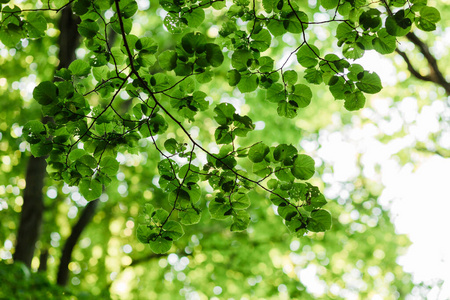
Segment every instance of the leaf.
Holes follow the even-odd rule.
[[[238,192],[233,194],[231,202],[231,205],[233,209],[240,210],[248,208],[250,205],[250,200],[247,194],[242,192]]]
[[[311,178],[314,174],[315,170],[315,163],[313,159],[309,156],[308,155],[300,154],[295,158],[293,167],[292,167],[291,171],[294,176],[299,179],[303,180],[307,180]]]
[[[278,83],[276,83],[272,85],[271,86],[266,92],[266,99],[271,102],[278,103],[281,101],[285,101],[287,96],[287,94],[282,84]]]
[[[280,144],[274,149],[273,154],[275,161],[285,161],[294,157],[298,152],[297,150],[294,146],[285,144]]]
[[[201,214],[196,210],[192,208],[189,208],[185,210],[179,212],[180,222],[184,225],[190,225],[199,223],[199,222],[201,218]]]
[[[204,8],[199,7],[198,8],[193,10],[190,12],[184,14],[183,16],[187,21],[188,26],[192,28],[196,28],[201,25],[205,18],[205,13],[203,9]]]
[[[351,93],[347,93],[346,96],[344,106],[347,110],[352,111],[358,110],[364,107],[365,103],[365,97],[362,92],[358,91]]]
[[[374,38],[372,41],[373,46],[376,51],[381,54],[388,54],[394,52],[396,48],[396,40],[394,36],[392,36],[383,28],[377,33],[378,37]]]
[[[210,64],[214,67],[218,67],[223,63],[224,59],[224,57],[220,47],[216,44],[212,43],[207,43],[206,46],[206,58],[209,63]]]
[[[378,93],[382,88],[381,81],[379,77],[376,73],[370,73],[366,71],[363,72],[358,74],[358,77],[362,77],[359,82],[356,83],[356,86],[362,91],[366,93],[373,94]]]
[[[330,229],[332,224],[331,215],[328,211],[322,209],[320,210],[313,210],[310,216],[310,219],[308,220],[307,229],[313,232],[323,232]]]
[[[286,84],[290,85],[294,85],[297,81],[298,77],[297,72],[296,72],[292,70],[288,70],[283,73],[283,79]]]
[[[251,52],[247,50],[236,50],[232,55],[231,60],[232,66],[239,71],[242,71],[247,69],[249,65],[249,61],[253,58]]]
[[[49,81],[44,81],[39,84],[33,91],[33,96],[34,98],[39,104],[44,105],[48,105],[56,101],[57,97],[57,88],[55,84]]]
[[[242,93],[248,93],[256,90],[258,86],[259,82],[259,79],[257,75],[255,74],[251,74],[248,76],[246,75],[241,77],[241,79],[238,84],[239,91]]]
[[[119,162],[114,158],[110,156],[102,157],[102,158],[100,162],[100,169],[101,171],[109,176],[113,176],[116,175],[119,169]]]
[[[167,151],[172,154],[175,154],[177,151],[178,147],[178,143],[175,139],[171,138],[164,142],[164,146]]]
[[[41,157],[46,156],[52,151],[53,147],[53,143],[50,141],[40,141],[39,143],[31,144],[30,149],[33,156],[37,157]]]
[[[316,69],[311,69],[312,68],[304,70],[306,71],[304,77],[307,82],[313,84],[318,84],[322,83],[323,79],[323,73],[320,71]]]
[[[436,28],[436,23],[440,21],[441,17],[439,12],[436,8],[432,7],[424,6],[420,11],[420,17],[415,20],[417,27],[422,30],[427,31],[434,31]]]
[[[119,7],[122,17],[126,19],[129,18],[130,18],[137,12],[138,8],[138,6],[135,0],[120,0],[119,3]],[[113,6],[114,8],[116,7],[114,6]]]
[[[162,237],[158,237],[154,240],[150,240],[149,243],[151,249],[154,253],[158,254],[162,254],[168,252],[172,246],[173,242]]]
[[[385,24],[386,29],[389,34],[395,36],[403,36],[407,34],[411,29],[412,22],[410,18],[403,16],[405,15],[405,11],[403,10],[399,10],[395,15],[387,17]]]
[[[251,147],[248,153],[248,157],[252,162],[257,163],[263,161],[265,157],[270,151],[268,146],[262,143],[259,143]]]
[[[310,88],[307,86],[303,84],[295,84],[293,93],[289,95],[289,100],[294,102],[297,103],[298,107],[303,108],[309,105],[311,101],[312,96],[312,92]]]
[[[90,72],[91,68],[89,64],[85,61],[79,59],[74,61],[69,65],[68,69],[72,72],[73,75],[82,77],[83,76],[87,76]]]
[[[241,78],[241,74],[235,69],[234,69],[227,71],[227,79],[230,86],[236,86],[239,82]]]
[[[202,53],[205,49],[206,39],[204,35],[200,33],[187,33],[187,34],[183,36],[181,43],[181,44],[183,48],[187,53],[192,54],[195,52]]]
[[[278,104],[277,112],[279,116],[289,118],[293,118],[297,115],[298,105],[295,101],[280,101]]]
[[[169,71],[175,69],[175,68],[177,65],[177,54],[175,51],[171,50],[167,50],[163,52],[158,56],[158,62],[162,69]]]
[[[224,198],[217,197],[216,199],[210,202],[208,207],[211,218],[221,220],[228,218],[230,216],[229,211],[233,210],[232,209],[229,203],[225,202]]]
[[[36,120],[31,120],[33,121],[29,121],[24,125],[23,130],[23,135],[26,141],[30,143],[31,144],[36,144],[46,139],[47,135],[47,133],[45,127],[41,122]]]
[[[311,68],[315,66],[318,62],[318,58],[320,57],[320,52],[319,50],[316,46],[308,44],[307,45],[303,45],[297,52],[297,59],[300,64],[301,65],[306,68]]]
[[[32,12],[28,14],[26,19],[27,21],[25,24],[25,28],[27,31],[29,37],[32,38],[38,38],[45,35],[45,31],[47,28],[47,22],[45,18],[42,14],[33,12]]]
[[[250,47],[259,51],[259,52],[263,52],[267,50],[270,46],[272,38],[268,30],[262,29],[262,30],[258,32],[259,33],[251,35],[252,40],[250,43]]]
[[[235,114],[235,109],[233,105],[228,103],[221,103],[214,108],[214,113],[215,111],[216,115],[214,118],[218,124],[222,125],[226,125],[230,124],[233,120],[234,112]]]
[[[236,232],[242,231],[247,229],[250,221],[250,217],[246,210],[239,210],[235,212],[233,216],[233,222],[231,225],[230,230]]]
[[[339,2],[339,0],[321,0],[321,3],[322,7],[328,10],[335,8],[336,8]]]
[[[84,197],[85,199],[89,201],[94,200],[100,197],[102,193],[102,184],[96,179],[82,179],[79,185],[80,192]]]
[[[84,20],[78,25],[78,32],[79,32],[81,36],[88,38],[92,38],[96,36],[96,35],[99,31],[99,26],[95,21],[88,19]]]
[[[175,221],[167,221],[162,228],[165,231],[161,234],[163,238],[173,240],[177,240],[184,235],[184,231],[183,228],[180,223],[179,223]]]
[[[83,149],[75,149],[71,151],[70,152],[68,158],[73,162],[80,158],[81,157],[87,154],[87,152]]]

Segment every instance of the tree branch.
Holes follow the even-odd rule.
[[[69,277],[69,271],[68,266],[71,260],[72,253],[74,248],[78,241],[78,240],[86,226],[88,225],[95,213],[99,200],[97,199],[88,203],[83,210],[77,223],[73,226],[72,231],[65,244],[63,249],[59,267],[57,275],[57,284],[63,286],[67,285]]]
[[[406,54],[398,49],[396,49],[397,53],[404,59],[407,65],[409,70],[413,76],[420,80],[433,82],[439,85],[445,89],[447,95],[450,95],[450,82],[447,81],[439,68],[436,58],[432,55],[428,46],[428,45],[421,40],[419,38],[415,33],[411,32],[406,35],[406,38],[414,44],[418,49],[420,53],[424,56],[428,63],[430,70],[430,74],[425,76],[420,74],[414,67]]]

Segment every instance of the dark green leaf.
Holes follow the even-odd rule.
[[[53,83],[49,81],[46,81],[42,82],[34,89],[33,94],[34,99],[40,104],[43,105],[48,105],[56,101],[57,97],[57,88],[54,83]]]
[[[313,159],[309,156],[303,154],[299,154],[294,161],[294,164],[291,170],[293,175],[297,178],[302,180],[306,180],[311,178],[314,174],[315,170],[315,163]]]

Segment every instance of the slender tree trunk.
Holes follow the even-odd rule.
[[[22,210],[17,237],[15,252],[13,257],[15,261],[20,261],[31,268],[31,263],[40,234],[40,230],[42,225],[42,216],[44,212],[44,206],[42,188],[43,190],[46,171],[46,162],[44,157],[38,158],[31,156],[29,160],[25,176],[26,182],[26,186],[24,192]],[[74,18],[70,6],[62,10],[59,26],[60,30],[59,45],[60,45],[58,69],[63,68],[67,68],[75,58],[75,51],[79,44],[79,35],[77,29],[78,20]]]
[[[85,228],[89,223],[95,214],[96,208],[98,205],[99,199],[97,199],[88,203],[82,212],[79,219],[73,228],[71,233],[66,242],[64,246],[58,270],[57,279],[57,284],[63,286],[67,285],[69,277],[69,271],[68,266],[71,260],[71,256],[74,248],[81,234]]]
[[[31,156],[26,171],[26,186],[23,197],[24,201],[23,203],[19,226],[17,238],[17,242],[14,255],[13,257],[15,261],[20,261],[29,267],[31,267],[31,262],[34,255],[35,245],[39,237],[42,220],[42,216],[44,209],[42,188],[43,190],[46,167],[45,157],[37,158]]]

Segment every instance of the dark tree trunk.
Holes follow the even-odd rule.
[[[17,237],[15,252],[13,257],[15,261],[21,261],[30,267],[40,233],[42,222],[42,217],[44,210],[44,206],[42,190],[44,186],[44,182],[46,173],[46,162],[44,157],[38,158],[31,156],[27,168],[25,177],[26,181],[22,210]],[[75,58],[75,51],[79,44],[79,35],[77,29],[78,20],[74,18],[71,8],[67,7],[62,11],[59,24],[60,32],[59,45],[60,45],[58,69],[63,68],[67,68]],[[47,264],[41,260],[41,263]]]
[[[89,223],[95,214],[96,208],[98,205],[99,200],[97,199],[88,203],[82,212],[78,221],[72,229],[72,231],[65,244],[63,250],[58,270],[57,279],[57,284],[63,286],[67,285],[69,277],[69,271],[68,266],[71,260],[71,256],[74,248],[81,234],[85,228]]]
[[[13,258],[16,261],[20,261],[29,267],[31,267],[31,262],[34,255],[35,245],[39,237],[42,220],[42,216],[44,209],[42,188],[43,190],[46,167],[46,162],[44,157],[36,158],[31,155],[26,172],[26,185],[23,198],[24,198],[17,237],[17,242]]]

